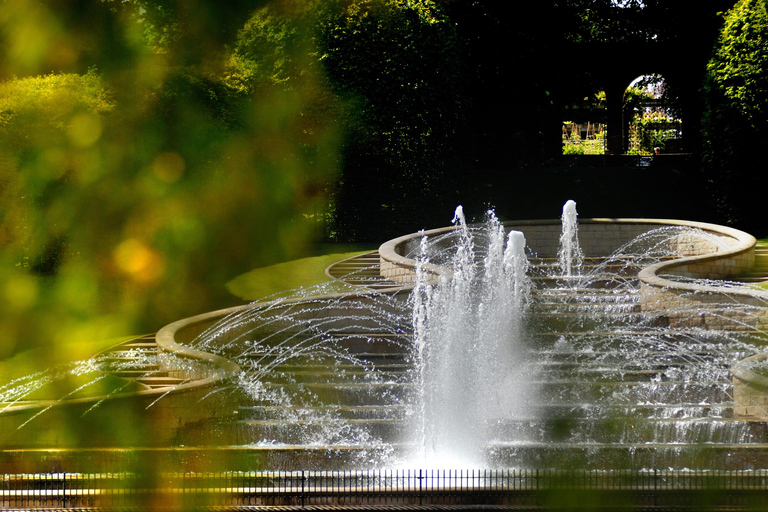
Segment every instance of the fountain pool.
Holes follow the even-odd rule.
[[[176,379],[175,383],[145,394],[143,406],[166,430],[132,438],[133,446],[188,446],[250,454],[246,464],[271,469],[308,469],[398,467],[635,468],[768,469],[768,428],[759,410],[735,402],[731,370],[742,360],[764,354],[766,306],[762,293],[718,280],[736,276],[753,261],[754,238],[729,228],[689,222],[641,219],[581,220],[578,239],[565,231],[577,225],[556,221],[499,222],[491,216],[481,225],[467,225],[458,211],[453,227],[411,234],[381,245],[375,291],[338,282],[280,298],[182,320],[163,329],[155,336],[162,352],[144,354],[145,375]],[[24,394],[9,400],[12,387],[6,387],[6,409],[0,418],[14,418],[16,431],[47,430],[40,420],[69,400],[20,412]],[[120,402],[138,394],[115,391],[78,405],[85,418],[111,413]],[[113,352],[89,361],[90,371],[125,375],[137,362],[136,349],[120,363]],[[43,446],[66,446],[66,440],[43,436]],[[562,252],[563,239],[579,241]],[[352,275],[345,280],[361,285]]]

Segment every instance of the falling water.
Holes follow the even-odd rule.
[[[475,235],[470,232],[460,206],[454,218],[458,239],[450,266],[450,275],[443,275],[436,287],[427,283],[424,268],[430,264],[427,239],[423,236],[415,286],[411,296],[414,337],[413,357],[417,383],[417,391],[414,423],[416,453],[411,461],[428,466],[458,465],[464,467],[483,463],[483,449],[488,439],[494,437],[498,423],[519,413],[527,398],[525,389],[531,379],[520,379],[524,364],[522,332],[530,296],[530,281],[526,273],[528,264],[524,251],[525,239],[522,233],[513,231],[506,235],[502,225],[490,211],[483,230]],[[486,239],[482,264],[478,262],[475,245],[477,239]]]

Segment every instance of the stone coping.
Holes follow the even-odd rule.
[[[688,267],[692,264],[699,265],[744,255],[754,251],[756,240],[752,235],[729,227],[712,224],[688,221],[667,221],[679,226],[695,228],[724,235],[733,239],[735,243],[726,249],[713,254],[699,255],[677,258],[673,260],[658,263],[644,268],[639,272],[638,276],[642,283],[653,286],[689,292],[709,292],[718,293],[723,289],[716,286],[706,286],[676,281],[664,278],[660,274],[675,274],[682,273],[681,269]],[[729,294],[741,294],[738,290],[728,289]],[[738,273],[738,269],[734,269],[734,275]]]
[[[252,303],[214,311],[182,319],[165,326],[156,334],[156,340],[158,347],[167,352],[173,353],[183,357],[209,362],[219,368],[221,372],[217,379],[237,375],[241,370],[240,366],[234,362],[221,356],[189,348],[183,344],[190,342],[207,329],[228,315],[253,308],[262,308],[303,302],[310,298],[350,300],[378,295],[380,292],[369,290],[361,290],[348,293],[335,293],[316,295],[309,297],[295,297]],[[387,293],[395,293],[402,288],[390,289]]]
[[[161,350],[186,358],[202,361],[210,363],[220,369],[221,373],[211,377],[197,381],[197,385],[205,385],[224,378],[236,375],[241,371],[240,366],[224,357],[193,349],[179,343],[177,339],[183,336],[185,341],[190,341],[212,324],[229,314],[238,311],[248,306],[238,306],[221,310],[210,312],[179,320],[163,327],[156,335],[156,343]]]

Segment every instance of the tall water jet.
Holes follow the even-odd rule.
[[[583,255],[578,238],[578,230],[576,204],[574,200],[569,200],[564,204],[561,218],[562,230],[560,238],[560,244],[558,252],[558,257],[561,273],[565,277],[571,277],[579,275],[583,260]]]
[[[458,207],[454,218],[458,239],[450,264],[450,274],[442,276],[435,287],[427,281],[426,268],[430,266],[428,241],[423,237],[417,267],[417,279],[411,298],[414,335],[413,356],[417,395],[414,400],[413,434],[416,452],[410,462],[426,466],[466,467],[484,463],[484,446],[505,419],[516,415],[525,401],[525,387],[529,379],[518,378],[525,364],[521,352],[525,314],[530,298],[530,281],[527,275],[528,262],[524,251],[525,239],[522,233],[513,230],[506,237],[504,228],[490,211],[487,225],[475,236],[467,226],[462,209]],[[483,264],[479,264],[475,249],[476,238],[487,239]]]

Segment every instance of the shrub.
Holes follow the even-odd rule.
[[[707,69],[708,73],[704,88],[706,108],[702,124],[704,145],[702,157],[704,170],[713,203],[722,221],[762,233],[766,232],[762,202],[768,181],[768,177],[762,170],[765,165],[763,139],[768,130],[768,14],[765,0],[739,0],[733,8],[726,13],[720,35]]]

